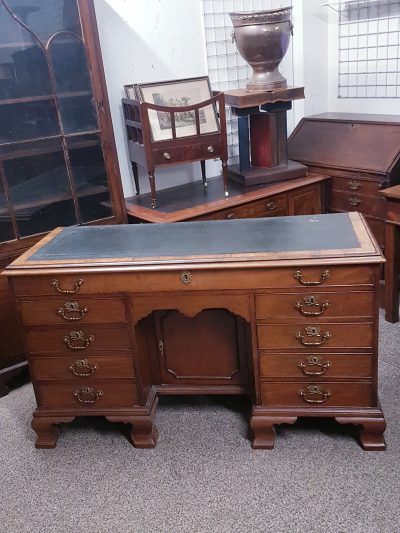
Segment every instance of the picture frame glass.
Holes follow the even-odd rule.
[[[142,101],[161,106],[174,107],[190,106],[211,99],[212,95],[208,77],[195,78],[154,83],[138,84],[140,94]],[[170,113],[162,111],[158,111],[149,109],[149,118],[154,141],[173,139]],[[175,125],[177,138],[197,135],[196,128],[195,111],[185,111],[183,112],[175,112]],[[215,106],[209,105],[199,109],[200,134],[206,134],[219,131],[219,123]]]

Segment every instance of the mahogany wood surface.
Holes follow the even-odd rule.
[[[261,91],[241,89],[236,89],[225,91],[225,98],[226,104],[232,107],[241,109],[242,108],[246,108],[260,106],[271,103],[286,101],[290,101],[300,99],[304,99],[304,87],[288,87],[284,88],[280,88],[267,91]]]
[[[226,256],[222,221],[189,224],[185,231],[213,230],[219,252],[203,257],[194,246],[176,246],[177,237],[186,226],[172,224],[163,236],[164,242],[176,254],[153,258],[129,257],[132,253],[130,241],[141,242],[140,234],[146,234],[147,239],[139,253],[149,256],[160,228],[155,225],[116,226],[112,234],[105,231],[103,253],[94,259],[97,228],[76,228],[82,239],[70,228],[55,231],[4,271],[15,287],[19,311],[28,321],[24,326],[37,403],[32,425],[38,436],[36,447],[55,447],[57,439],[57,424],[81,416],[104,416],[109,420],[132,424],[131,436],[134,446],[146,448],[156,446],[158,434],[154,424],[158,394],[250,394],[254,405],[250,423],[253,433],[253,448],[273,448],[275,436],[274,424],[292,423],[300,416],[324,416],[360,426],[360,442],[365,449],[384,449],[383,433],[386,425],[377,394],[378,320],[377,293],[382,255],[362,217],[356,213],[275,219],[265,218],[255,223],[264,239],[257,254],[242,254],[253,238],[242,229],[254,227],[249,220],[236,221],[237,248]],[[64,296],[66,302],[83,302],[88,311],[71,322],[58,312]],[[111,323],[104,301],[125,302],[125,315],[118,310]],[[118,243],[118,234],[124,235],[124,245],[113,255],[113,244],[106,241],[109,234]],[[41,309],[40,319],[31,323],[32,301]],[[329,242],[320,231],[328,223],[335,242]],[[64,242],[62,258],[54,259],[57,242]],[[275,238],[278,223],[281,248],[276,249]],[[311,238],[304,240],[305,226]],[[310,243],[311,248],[301,247],[301,243]]]
[[[394,323],[399,322],[399,298],[400,282],[399,282],[400,268],[400,186],[398,185],[385,189],[379,193],[386,199],[385,205],[386,231],[386,245],[385,254],[386,258],[385,275],[385,316],[387,321]]]

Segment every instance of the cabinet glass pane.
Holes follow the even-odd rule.
[[[63,130],[65,134],[97,130],[98,126],[97,115],[92,92],[91,81],[84,45],[79,39],[68,34],[60,34],[51,43],[49,54],[53,70]]]
[[[0,144],[25,140],[41,138],[59,134],[59,129],[56,110],[54,101],[45,100],[19,104],[0,105]]]
[[[4,188],[2,183],[0,179],[0,242],[2,242],[15,239],[15,235],[14,233],[10,215],[4,192]]]
[[[64,156],[60,145],[60,150],[55,152],[7,160],[4,164],[4,169],[10,192],[10,197],[16,216],[18,229],[22,237],[48,231],[58,226],[76,224],[77,222]]]
[[[81,31],[79,17],[76,0],[4,0],[9,7],[29,28],[42,42],[46,42],[54,34],[61,31],[69,31],[80,35]]]
[[[52,95],[50,77],[45,52],[37,41],[23,26],[13,19],[2,3],[0,3],[0,101],[15,98],[27,98],[37,96]]]
[[[69,154],[70,162],[75,182],[82,222],[87,222],[93,220],[100,219],[112,216],[111,203],[102,149],[98,135],[85,135],[72,139],[68,139]]]

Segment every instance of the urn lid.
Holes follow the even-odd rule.
[[[277,23],[281,22],[290,21],[291,18],[292,6],[271,10],[269,10],[246,12],[233,12],[229,13],[234,27],[251,25],[260,24]]]

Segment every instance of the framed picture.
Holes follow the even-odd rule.
[[[163,106],[176,107],[188,106],[200,103],[211,98],[212,94],[208,76],[203,77],[152,83],[137,84],[141,101]],[[149,110],[149,117],[154,141],[167,140],[172,139],[171,118],[169,113]],[[175,124],[177,137],[184,137],[196,135],[195,111],[186,111],[184,112],[175,112]],[[200,133],[205,134],[219,131],[219,125],[215,105],[209,105],[199,110],[200,128]]]

